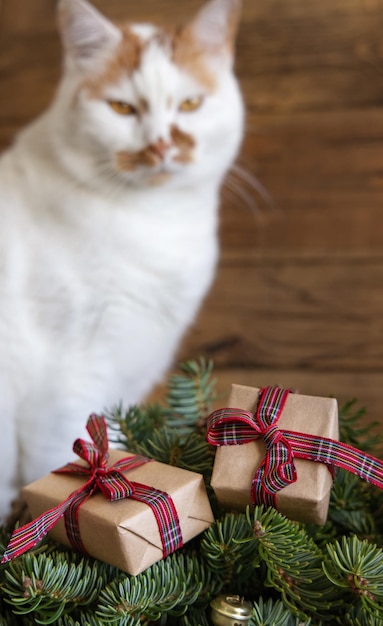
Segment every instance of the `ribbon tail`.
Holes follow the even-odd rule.
[[[86,428],[101,455],[101,458],[106,461],[108,457],[108,441],[106,420],[105,420],[104,416],[100,416],[95,414],[91,414],[88,420]]]
[[[72,504],[87,497],[92,490],[94,481],[92,476],[81,488],[71,493],[65,501],[47,511],[31,522],[15,530],[12,535],[2,559],[1,564],[7,563],[11,560],[20,556],[37,545],[57,523],[65,514]]]
[[[15,530],[12,535],[9,543],[2,559],[1,564],[7,563],[11,560],[20,556],[37,545],[64,515],[66,510],[70,504],[71,500],[70,498],[64,502],[48,511],[33,521]]]
[[[336,467],[341,468],[356,475],[367,482],[383,490],[383,465],[382,461],[351,446],[345,443],[327,438],[323,438],[292,431],[284,431],[284,435],[291,443],[296,458],[303,458],[312,461],[323,463],[331,467]]]

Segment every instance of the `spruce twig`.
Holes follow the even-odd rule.
[[[265,587],[269,586],[278,590],[285,605],[301,618],[308,619],[312,615],[316,617],[327,619],[334,616],[335,612],[340,608],[342,603],[334,592],[334,588],[324,574],[322,568],[323,555],[321,551],[307,534],[302,525],[289,520],[272,508],[265,510],[261,507],[255,507],[253,515],[248,509],[247,514],[248,523],[253,525],[255,539],[259,544],[259,553],[267,568]]]
[[[213,365],[212,361],[207,362],[202,357],[198,362],[194,361],[189,361],[180,365],[181,374],[175,374],[170,377],[168,384],[168,390],[166,399],[169,410],[169,415],[167,421],[168,427],[177,429],[178,434],[187,436],[191,432],[196,432],[205,435],[207,418],[212,410],[212,404],[216,397],[215,386],[215,381],[212,377]]]
[[[135,577],[127,576],[113,581],[100,593],[98,606],[96,612],[102,624],[123,624],[128,617],[128,624],[131,618],[152,621],[156,621],[160,619],[163,613],[179,616],[185,613],[189,605],[193,605],[201,595],[207,593],[210,576],[203,565],[197,559],[182,555],[172,555]]]
[[[141,445],[137,445],[137,452],[161,462],[174,466],[203,474],[207,478],[211,473],[213,462],[213,456],[207,443],[203,436],[192,432],[185,436],[180,435],[176,430],[172,430],[168,426],[164,426],[153,432],[151,438]]]
[[[383,550],[365,540],[361,541],[356,535],[352,537],[344,537],[327,546],[328,557],[323,564],[323,569],[327,577],[333,585],[344,592],[344,596],[349,606],[356,606],[366,615],[373,615],[381,620],[383,619],[383,583],[381,567],[383,562]]]
[[[253,620],[254,626],[276,625],[281,626],[302,626],[303,623],[287,609],[281,601],[269,599],[265,602],[261,596],[258,601],[254,602],[253,615]],[[310,626],[311,622],[311,618],[307,621],[305,621],[303,626]]]
[[[77,555],[57,551],[50,554],[41,553],[37,556],[31,553],[11,562],[5,573],[5,581],[3,587],[6,602],[12,603],[13,611],[16,615],[24,615],[33,613],[40,624],[54,624],[65,611],[70,611],[78,607],[92,604],[96,599],[103,586],[104,579],[100,574],[101,564],[92,564],[84,558],[77,562]]]
[[[109,439],[121,449],[128,450],[136,454],[138,445],[143,443],[150,437],[152,433],[165,424],[168,416],[168,410],[159,403],[142,406],[134,405],[124,409],[121,404],[104,413],[107,420],[109,428]]]

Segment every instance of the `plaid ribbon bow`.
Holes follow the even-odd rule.
[[[82,487],[70,494],[64,502],[49,510],[30,523],[15,530],[8,545],[1,562],[5,563],[21,555],[39,543],[61,518],[64,517],[66,532],[71,545],[78,550],[87,553],[80,535],[78,519],[80,507],[97,491],[101,492],[107,500],[112,501],[129,498],[145,503],[150,506],[154,514],[160,533],[164,557],[183,545],[182,536],[177,512],[171,496],[164,492],[134,481],[130,481],[121,473],[132,470],[152,460],[138,455],[121,459],[108,468],[108,439],[105,418],[94,414],[88,419],[87,430],[93,442],[77,439],[73,446],[74,452],[87,462],[85,466],[75,463],[69,463],[55,472],[81,475],[88,478]]]
[[[253,504],[263,504],[276,507],[276,494],[281,489],[297,480],[294,458],[299,458],[326,464],[331,472],[336,466],[352,473],[383,490],[383,463],[378,459],[342,442],[323,437],[292,431],[278,429],[277,424],[290,391],[274,387],[268,387],[260,390],[259,399],[255,415],[242,409],[226,408],[216,410],[208,418],[207,442],[215,446],[244,444],[262,437],[266,446],[266,456],[254,476],[251,487],[251,499]]]

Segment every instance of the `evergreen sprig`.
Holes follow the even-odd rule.
[[[96,599],[103,586],[104,578],[100,574],[100,567],[97,563],[93,565],[83,558],[78,562],[68,553],[56,551],[49,554],[42,553],[37,556],[33,554],[26,554],[21,558],[11,562],[5,573],[5,581],[2,588],[6,602],[12,603],[13,611],[16,615],[23,615],[33,613],[37,622],[41,624],[54,624],[65,610],[70,611],[76,607],[92,604]]]
[[[176,429],[179,434],[187,436],[191,432],[196,432],[205,434],[207,417],[212,412],[212,404],[216,397],[215,386],[216,382],[212,377],[213,363],[202,358],[198,361],[189,361],[180,365],[180,373],[172,375],[169,379],[166,399],[169,410],[167,421],[168,427]]]
[[[253,570],[258,568],[260,563],[259,551],[256,542],[252,541],[253,535],[252,529],[244,515],[229,513],[218,520],[205,532],[201,542],[201,553],[208,565],[211,572],[221,581],[225,589],[229,589],[234,592],[244,591],[244,586],[248,585],[253,576]]]
[[[115,407],[111,410],[105,412],[105,416],[108,422],[109,430],[109,440],[117,445],[121,449],[129,450],[133,453],[137,453],[139,443],[143,444],[156,430],[164,425],[168,416],[168,410],[160,404],[156,403],[143,406],[134,405],[125,409],[121,404]]]
[[[325,575],[322,568],[323,554],[306,532],[302,525],[288,520],[276,510],[271,508],[266,510],[261,507],[255,507],[254,513],[247,511],[247,517],[248,523],[253,525],[254,540],[259,544],[259,553],[266,567],[267,572],[265,586],[274,588],[280,593],[283,603],[301,618],[308,619],[310,615],[327,619],[334,616],[334,612],[341,604],[334,592],[333,586]]]
[[[261,596],[258,601],[254,602],[253,615],[253,620],[254,626],[269,626],[273,625],[284,626],[302,626],[303,622],[297,617],[287,611],[285,606],[282,601],[278,600],[274,601],[269,598],[266,602]],[[310,619],[304,622],[304,626],[310,626],[312,620]]]
[[[141,454],[167,464],[200,473],[206,476],[210,475],[213,464],[213,456],[207,443],[204,437],[196,433],[191,432],[185,436],[180,435],[176,430],[171,430],[166,425],[154,431],[150,439],[149,438],[145,443],[137,445],[137,451]]]
[[[132,617],[139,620],[156,621],[165,613],[171,616],[179,616],[185,613],[188,607],[193,604],[201,597],[202,591],[207,595],[210,581],[210,575],[198,560],[182,554],[177,556],[171,555],[159,563],[155,564],[143,573],[135,577],[126,576],[123,578],[114,580],[100,593],[98,606],[96,612],[102,624],[117,624],[121,626],[130,625]]]
[[[381,568],[383,563],[383,550],[366,540],[361,541],[356,535],[349,537],[344,536],[327,546],[328,557],[323,563],[323,569],[327,577],[335,587],[342,590],[348,605],[358,606],[359,610],[368,615],[373,615],[383,620],[383,581]]]
[[[72,552],[49,541],[39,548],[0,568],[0,626],[28,626],[53,623],[59,626],[155,626],[210,626],[210,601],[220,593],[238,593],[253,602],[253,616],[250,626],[325,626],[329,624],[352,626],[383,626],[383,492],[346,472],[337,471],[332,492],[328,521],[323,527],[299,524],[288,519],[275,510],[258,507],[245,513],[225,513],[217,506],[211,489],[207,485],[217,520],[211,527],[180,550],[134,577],[101,562]],[[107,414],[110,439],[130,451],[147,455],[160,461],[202,473],[208,482],[214,455],[205,440],[206,420],[215,398],[212,364],[201,360],[180,365],[180,373],[170,377],[165,403],[131,407],[116,407]],[[380,448],[381,438],[374,433],[375,428],[363,423],[363,413],[351,401],[340,412],[341,440],[372,453]],[[0,555],[10,536],[0,528]]]

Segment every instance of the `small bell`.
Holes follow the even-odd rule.
[[[249,622],[252,616],[252,607],[251,603],[246,601],[238,595],[220,595],[211,602],[211,606],[212,610],[211,615],[211,621],[216,626],[246,626]]]

